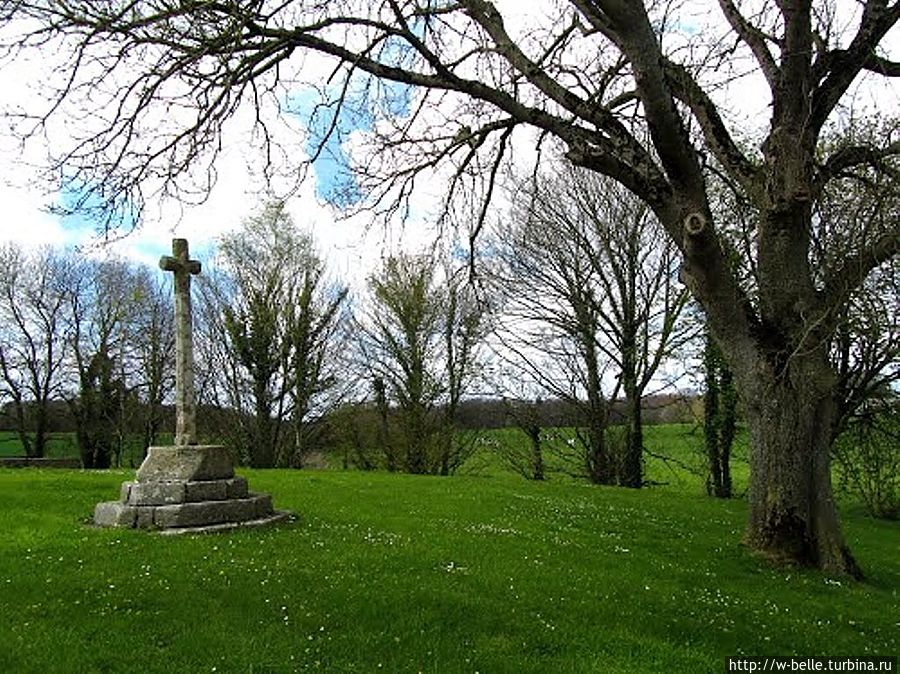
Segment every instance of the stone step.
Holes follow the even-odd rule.
[[[229,479],[196,481],[174,480],[161,480],[141,482],[126,482],[121,485],[121,501],[127,505],[140,506],[148,506],[169,505],[189,502],[218,501],[229,499],[239,499],[248,497],[248,486],[245,478],[238,476]]]
[[[159,534],[167,536],[189,534],[209,534],[225,532],[240,528],[251,528],[268,526],[279,523],[290,522],[293,517],[290,512],[276,510],[272,514],[262,518],[240,522],[229,522],[212,525],[196,527],[183,527],[164,529],[159,529]]]
[[[149,448],[147,456],[137,471],[137,482],[170,481],[178,480],[191,481],[198,481],[228,479],[234,476],[233,457],[225,447],[217,445],[186,445],[184,446],[154,446]]]
[[[184,527],[202,527],[226,523],[237,523],[265,518],[274,513],[271,495],[250,493],[246,498],[180,503],[176,504],[136,506],[118,501],[100,503],[95,507],[94,521],[97,526],[114,526],[134,528],[153,528],[164,529]]]

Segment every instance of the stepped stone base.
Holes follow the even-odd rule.
[[[119,501],[98,503],[95,508],[94,523],[99,526],[158,529],[166,533],[210,532],[244,526],[258,526],[284,520],[289,513],[274,511],[270,495],[249,492],[246,479],[235,476],[231,456],[223,446],[199,446],[151,447],[145,460],[137,472],[137,481],[123,483]]]

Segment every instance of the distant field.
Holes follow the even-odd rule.
[[[692,424],[666,424],[645,427],[645,479],[654,487],[698,494],[705,493],[705,480],[706,472],[702,428]],[[527,451],[527,437],[515,427],[484,432],[484,437],[494,449],[483,448],[461,468],[461,473],[490,475],[508,472],[510,466],[502,459],[500,448],[516,447],[524,455]],[[578,467],[574,462],[563,460],[559,454],[572,451],[564,442],[574,434],[571,429],[549,429],[544,447],[547,476],[550,480],[565,479]],[[746,489],[749,473],[748,462],[748,437],[744,429],[739,429],[733,450],[732,471],[735,494],[742,494]]]
[[[646,479],[658,486],[703,493],[705,474],[702,431],[699,426],[688,424],[669,424],[645,427],[645,446],[648,452],[645,458]],[[494,474],[508,472],[508,467],[496,453],[484,447],[460,469],[463,474]],[[745,491],[748,477],[746,432],[741,431],[736,440],[732,467],[736,494]],[[48,456],[78,458],[79,454],[74,433],[51,433]],[[512,428],[486,431],[482,435],[509,446],[518,446],[524,453],[528,440],[521,431]],[[562,441],[552,439],[545,444],[549,479],[564,479],[563,465],[552,449],[561,447]],[[0,431],[0,456],[23,456],[24,452],[17,433]],[[123,456],[123,466],[139,465],[141,452],[139,440],[135,438],[128,446]],[[562,438],[571,436],[571,430],[559,429],[555,434]],[[164,436],[159,442],[164,443],[171,439]],[[329,463],[337,466],[340,462],[336,459]]]
[[[746,516],[745,501],[716,501],[697,494],[696,484],[641,490],[603,488],[563,479],[537,484],[506,473],[445,478],[342,471],[244,471],[254,489],[273,493],[277,507],[294,510],[299,520],[282,528],[166,539],[145,532],[92,529],[85,524],[96,501],[113,499],[132,471],[30,470],[0,470],[0,672],[235,672],[517,672],[722,672],[728,655],[896,655],[900,649],[900,526],[844,513],[847,540],[869,576],[865,583],[850,583],[808,571],[775,568],[748,555],[739,543]]]
[[[49,438],[47,456],[57,458],[80,458],[76,437],[74,433],[50,433]],[[0,431],[0,457],[15,457],[24,456],[24,450],[17,433],[5,431]],[[141,439],[136,436],[128,440],[122,458],[123,466],[136,466],[140,464],[142,454]],[[171,442],[171,435],[164,436],[160,439],[160,443]]]
[[[74,433],[51,433],[49,436],[47,456],[65,458],[72,457],[76,459],[79,455]],[[14,432],[0,431],[0,456],[24,456],[23,447],[18,435]]]

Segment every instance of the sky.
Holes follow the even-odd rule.
[[[59,216],[48,212],[48,207],[66,200],[59,192],[47,192],[37,178],[37,169],[28,165],[14,149],[0,148],[0,199],[4,212],[0,226],[0,240],[12,240],[26,247],[51,246],[80,246],[87,253],[99,255],[113,254],[155,266],[160,255],[170,252],[172,237],[187,237],[196,256],[206,257],[219,236],[239,226],[242,219],[259,210],[266,197],[260,186],[260,179],[248,165],[248,159],[239,142],[227,144],[216,164],[218,181],[204,203],[177,209],[168,204],[121,240],[107,240],[98,234],[94,223],[80,216]],[[326,255],[333,273],[339,276],[358,276],[361,269],[371,270],[373,247],[380,248],[382,241],[393,247],[390,237],[380,232],[368,231],[359,218],[344,219],[339,209],[330,205],[327,198],[336,179],[337,169],[334,157],[324,156],[310,171],[296,193],[288,201],[288,208],[299,227],[312,229],[322,252]],[[299,133],[293,141],[299,151],[305,152],[304,134]]]
[[[0,201],[4,212],[0,222],[0,244],[9,240],[29,249],[43,246],[78,247],[89,255],[116,255],[155,267],[160,256],[170,252],[172,237],[188,238],[193,256],[208,261],[218,237],[240,226],[241,220],[259,211],[267,198],[266,186],[255,166],[262,161],[259,153],[253,151],[251,110],[242,108],[229,123],[215,167],[217,183],[202,204],[178,204],[170,201],[149,203],[141,225],[125,237],[109,239],[98,233],[96,223],[80,215],[62,216],[48,212],[51,206],[73,202],[72,194],[48,188],[39,177],[47,148],[39,141],[23,146],[5,129],[0,129]],[[366,276],[376,269],[382,257],[400,250],[412,251],[424,248],[434,236],[430,227],[390,228],[372,227],[369,215],[348,216],[344,206],[351,205],[336,195],[346,180],[348,156],[354,135],[373,130],[373,118],[345,113],[338,121],[337,130],[286,202],[297,226],[311,231],[332,275],[357,288],[363,287]],[[295,164],[310,157],[330,119],[318,114],[307,127],[306,123],[321,95],[314,88],[299,88],[284,105],[292,111],[270,127],[276,142]],[[34,82],[40,82],[45,64],[30,62],[6,63],[0,70],[0,90],[5,108],[33,107],[41,99]],[[403,89],[393,87],[391,112],[403,115],[408,108],[408,95]],[[65,124],[60,122],[47,135],[65,133]],[[324,69],[323,63],[310,65],[307,58],[303,68]],[[422,217],[431,210],[423,204]]]
[[[47,213],[47,206],[65,199],[64,195],[43,189],[36,177],[42,158],[40,145],[22,148],[0,128],[0,203],[4,207],[0,224],[0,241],[11,240],[26,246],[54,245],[63,246],[77,245],[94,254],[111,253],[152,265],[170,249],[172,236],[187,237],[196,255],[204,257],[220,235],[234,228],[262,205],[261,181],[250,167],[256,159],[247,153],[250,118],[242,112],[231,122],[216,168],[219,180],[204,204],[180,207],[172,203],[152,204],[150,216],[138,229],[121,240],[110,242],[97,237],[93,223],[77,217],[63,218]],[[356,286],[376,267],[381,256],[399,249],[412,250],[423,247],[435,235],[427,220],[434,210],[434,192],[415,196],[412,226],[384,230],[371,226],[368,216],[344,217],[335,198],[335,189],[348,156],[361,135],[372,130],[376,121],[364,115],[339,119],[338,130],[287,204],[297,224],[311,229],[334,275]],[[317,91],[298,89],[286,103],[299,114],[276,128],[277,140],[295,158],[308,157],[322,127],[322,118],[305,129],[300,120],[308,118],[316,101]],[[6,104],[29,103],[36,96],[33,85],[41,64],[24,62],[0,67],[0,87]],[[765,112],[765,96],[754,90],[751,80],[743,80],[739,91],[731,95],[733,113],[751,118]],[[685,35],[692,36],[703,30],[703,15],[686,12],[677,25]],[[408,109],[408,92],[394,88],[395,102],[391,112],[401,117]],[[888,105],[900,110],[900,95],[894,82],[878,95],[887,96]],[[303,68],[321,68],[324,77],[329,67],[306,57]],[[507,25],[527,21],[524,15],[513,13]],[[63,125],[55,129],[55,133],[66,133]],[[895,29],[891,44],[899,42]]]

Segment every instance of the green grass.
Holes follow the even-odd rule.
[[[645,479],[656,488],[700,495],[705,493],[706,464],[702,427],[695,424],[667,424],[644,426],[645,464]],[[550,480],[564,480],[580,467],[571,450],[566,447],[565,440],[574,436],[574,430],[564,429],[547,429],[543,446],[547,475]],[[735,496],[746,492],[749,477],[748,453],[749,441],[746,429],[742,427],[738,432],[732,451],[732,475]],[[497,475],[508,472],[508,465],[498,456],[488,451],[479,451],[461,469],[462,474]],[[528,455],[528,442],[523,432],[515,428],[503,428],[484,432],[484,436],[507,448],[514,446],[523,457]],[[563,454],[570,458],[566,461]]]
[[[869,576],[864,584],[831,579],[814,572],[775,568],[748,555],[738,543],[746,516],[745,502],[708,500],[690,486],[634,491],[594,487],[564,479],[541,484],[506,475],[442,478],[339,471],[244,471],[254,489],[273,493],[277,506],[295,511],[300,519],[282,527],[218,535],[166,538],[144,532],[94,529],[85,525],[95,502],[115,498],[129,471],[0,470],[0,671],[5,672],[567,672],[721,672],[727,655],[896,655],[900,649],[900,527],[851,514],[843,521],[848,541]]]
[[[48,438],[46,456],[54,458],[75,458],[79,456],[78,449],[74,433],[49,433]],[[9,431],[0,431],[0,457],[14,457],[25,456],[22,444],[17,433]]]
[[[48,435],[47,448],[45,456],[49,458],[73,458],[80,459],[80,455],[75,432],[53,432]],[[133,435],[126,438],[121,458],[122,466],[139,465],[143,455],[143,438],[138,435]],[[23,446],[17,433],[9,431],[0,431],[0,457],[21,457],[25,455]],[[172,441],[172,434],[160,434],[157,444],[164,445]]]
[[[702,426],[695,424],[665,424],[645,427],[645,447],[648,453],[645,458],[646,480],[689,493],[705,494],[706,461]],[[745,428],[740,426],[732,448],[731,468],[734,494],[740,495],[746,492],[749,479],[749,437]]]

